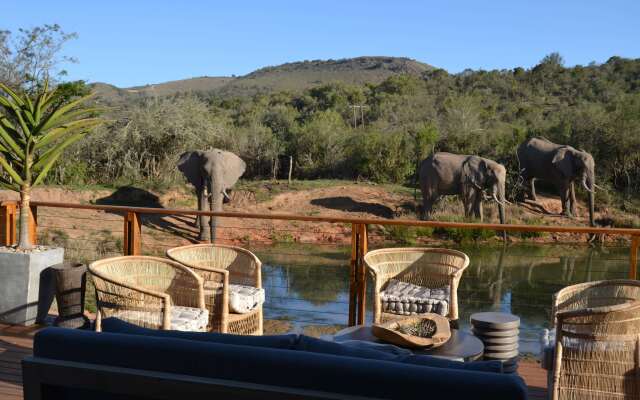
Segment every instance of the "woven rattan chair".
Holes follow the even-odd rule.
[[[375,250],[367,253],[364,258],[365,264],[373,278],[374,284],[373,292],[374,296],[374,323],[383,323],[389,320],[396,319],[405,316],[382,311],[381,293],[391,279],[410,283],[428,288],[449,288],[450,293],[448,318],[453,321],[458,320],[457,290],[462,273],[469,266],[469,259],[467,255],[459,251],[435,248],[390,248]]]
[[[166,253],[168,257],[191,268],[204,278],[205,300],[210,319],[210,330],[216,332],[240,334],[263,335],[263,312],[262,305],[245,314],[233,313],[229,311],[229,284],[245,285],[257,288],[262,288],[261,269],[262,262],[251,252],[243,248],[232,246],[208,244],[195,244],[169,249]]]
[[[610,280],[577,284],[563,289],[554,296],[553,315],[555,326],[555,350],[550,391],[554,400],[565,399],[640,399],[640,282],[633,280]]]
[[[96,320],[96,330],[101,331],[101,318],[116,317],[139,326],[162,330],[176,329],[185,330],[180,323],[187,327],[189,322],[197,322],[197,318],[203,319],[202,330],[206,328],[208,316],[204,301],[203,279],[182,264],[162,258],[141,256],[125,256],[105,259],[94,262],[88,268],[91,274],[96,292],[97,313]]]

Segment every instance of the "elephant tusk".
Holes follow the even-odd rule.
[[[595,191],[591,189],[589,189],[587,185],[585,180],[582,180],[582,184],[585,189],[586,190],[591,193],[594,193]]]
[[[228,200],[231,200],[225,189],[223,189],[222,192],[223,196]]]
[[[592,185],[595,186],[593,187],[604,191],[608,191],[609,190],[596,184]]]
[[[499,200],[498,199],[495,193],[493,193],[492,196],[495,201],[499,204],[503,206],[507,203],[506,199],[505,198],[504,202]]]

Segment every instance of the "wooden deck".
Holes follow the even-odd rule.
[[[25,357],[32,354],[33,340],[33,335],[41,328],[37,326],[29,327],[24,327],[12,326],[0,324],[0,400],[7,400],[22,399],[22,378],[20,361]],[[519,374],[523,377],[527,384],[529,389],[530,399],[546,399],[546,372],[535,362],[527,361],[529,362],[521,362],[519,368]]]

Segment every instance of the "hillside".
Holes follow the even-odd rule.
[[[348,59],[304,61],[284,64],[273,67],[266,67],[231,81],[220,89],[220,95],[242,95],[263,92],[285,91],[298,92],[311,87],[333,82],[340,82],[351,84],[379,83],[392,75],[405,74],[419,75],[423,72],[434,68],[426,64],[406,58],[390,57],[360,57]]]
[[[226,97],[241,96],[280,91],[300,92],[311,87],[338,81],[349,84],[379,83],[391,76],[401,74],[418,75],[433,68],[427,64],[406,58],[394,57],[359,57],[336,60],[319,60],[295,62],[262,68],[241,77],[200,77],[127,88],[120,88],[104,83],[97,83],[93,85],[100,98],[112,101],[120,101],[142,96],[163,96],[177,93],[192,92],[214,94]]]
[[[122,89],[131,94],[137,94],[145,96],[162,96],[169,95],[180,92],[210,92],[215,91],[223,87],[228,83],[234,80],[234,78],[228,77],[199,77],[173,81],[157,84],[151,84],[143,86],[133,87]]]

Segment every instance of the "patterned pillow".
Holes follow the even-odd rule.
[[[264,289],[250,286],[234,284],[229,284],[229,308],[231,312],[242,314],[250,312],[254,310],[264,303],[265,299],[265,293]]]
[[[445,316],[449,313],[450,290],[449,287],[441,288],[428,288],[409,283],[391,279],[384,291],[381,292],[382,311],[384,312],[402,315],[413,315],[427,313],[436,313]]]

